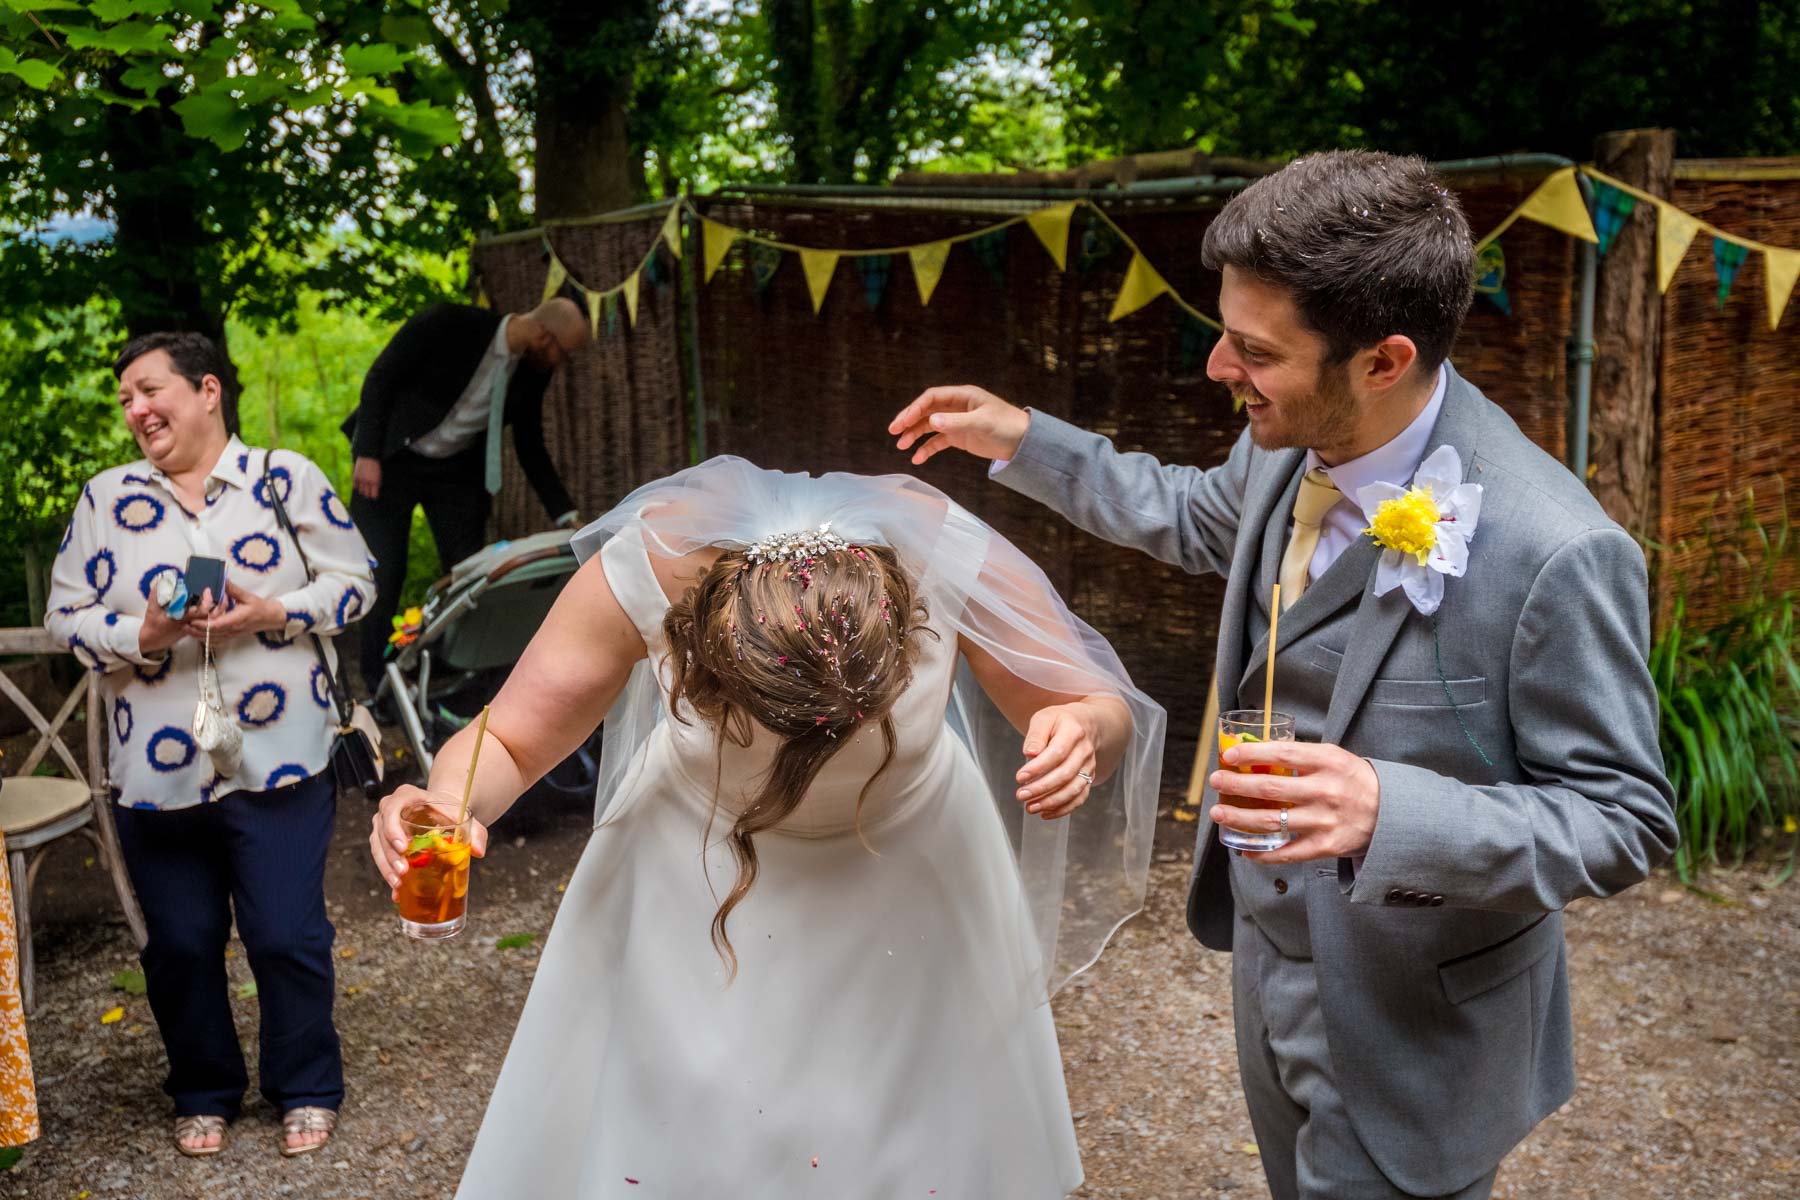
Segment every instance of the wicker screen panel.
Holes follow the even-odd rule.
[[[886,420],[925,386],[972,382],[1173,463],[1221,463],[1243,426],[1225,390],[1205,375],[1210,344],[1171,303],[1162,300],[1117,323],[1107,320],[1131,255],[1079,209],[1071,226],[1066,270],[1058,271],[1031,230],[1019,225],[982,247],[961,242],[951,253],[929,307],[921,307],[906,256],[896,255],[878,292],[854,259],[841,259],[821,312],[815,317],[798,257],[762,253],[759,287],[759,253],[740,241],[700,297],[699,325],[709,453],[734,452],[767,466],[805,470],[911,471],[885,433]],[[1134,677],[1172,713],[1165,786],[1172,795],[1185,787],[1213,659],[1222,582],[1095,539],[986,478],[984,465],[962,455],[943,455],[918,471],[1020,543],[1085,617],[1112,641]],[[1525,223],[1507,236],[1511,317],[1480,300],[1456,350],[1456,364],[1552,454],[1562,455],[1565,436],[1565,354],[1573,257],[1566,238]],[[872,249],[925,241],[992,224],[1001,215],[739,201],[707,204],[708,217],[800,245]],[[1201,241],[1217,202],[1108,207],[1170,283],[1203,312],[1216,312],[1218,277],[1200,266]],[[1527,181],[1483,186],[1462,194],[1478,232],[1496,225],[1535,185]]]
[[[635,327],[620,306],[612,333],[603,320],[598,337],[557,374],[544,401],[545,436],[552,458],[585,520],[599,515],[639,484],[688,466],[686,407],[680,361],[678,264],[673,264],[666,249],[658,250],[654,279],[643,279]],[[581,284],[597,288],[612,287],[637,265],[660,231],[661,218],[554,228],[548,233],[558,258]],[[540,241],[534,238],[482,242],[475,247],[474,264],[491,303],[499,310],[518,311],[534,307],[541,298],[549,264]],[[495,505],[494,526],[499,537],[512,537],[548,527],[550,519],[510,450],[504,457],[503,487]]]
[[[1768,330],[1763,257],[1753,252],[1744,263],[1722,309],[1718,304],[1711,235],[1700,231],[1663,300],[1660,418],[1660,541],[1671,549],[1659,576],[1658,601],[1665,617],[1687,578],[1687,608],[1705,625],[1742,597],[1748,575],[1730,572],[1722,588],[1699,586],[1705,555],[1701,540],[1714,513],[1729,528],[1750,492],[1758,519],[1770,528],[1781,521],[1785,487],[1800,446],[1800,294],[1791,302],[1778,329]],[[1669,199],[1678,207],[1719,227],[1778,246],[1800,247],[1800,181],[1677,180]],[[1800,586],[1800,566],[1791,555],[1778,571],[1777,586]]]

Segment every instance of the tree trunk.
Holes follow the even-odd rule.
[[[238,432],[239,379],[228,354],[224,310],[203,284],[213,260],[213,239],[200,224],[201,199],[192,184],[191,166],[180,157],[193,153],[180,131],[170,126],[177,118],[165,108],[150,108],[134,113],[108,105],[98,119],[105,122],[115,225],[112,278],[107,283],[118,301],[127,338],[168,330],[196,331],[212,338],[226,355],[228,379],[223,380],[225,421],[230,432]]]
[[[765,11],[774,60],[768,71],[775,93],[775,125],[789,137],[795,180],[805,183],[824,182],[828,173],[825,160],[825,140],[821,126],[816,61],[816,26],[813,0],[767,0]]]
[[[628,105],[618,86],[608,86],[604,92],[540,93],[535,112],[536,157],[535,162],[536,215],[540,221],[581,218],[626,207],[633,203],[642,187],[642,164],[634,166],[628,129]]]
[[[520,3],[508,10],[529,19],[528,37],[536,69],[534,188],[539,221],[580,218],[627,207],[641,197],[645,190],[644,165],[633,151],[629,120],[636,67],[656,30],[656,7],[652,0],[613,0],[598,18],[583,6]]]
[[[1656,218],[1648,206],[1639,203],[1604,256],[1596,293],[1596,354],[1591,415],[1592,491],[1610,516],[1635,535],[1654,537],[1658,519],[1656,482],[1662,302],[1656,287]],[[1599,169],[1654,196],[1669,195],[1674,154],[1674,132],[1651,129],[1607,133],[1596,140],[1595,157]]]

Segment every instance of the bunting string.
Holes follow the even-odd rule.
[[[1107,255],[1123,246],[1131,256],[1108,318],[1116,322],[1164,297],[1184,315],[1217,335],[1224,327],[1181,295],[1124,229],[1095,201],[1085,198],[1052,204],[923,243],[854,249],[803,245],[713,220],[684,195],[671,200],[659,233],[636,266],[620,282],[600,291],[573,277],[544,238],[549,264],[543,295],[547,299],[568,287],[585,297],[595,337],[599,334],[603,309],[621,303],[635,326],[643,276],[657,282],[653,259],[663,244],[678,261],[682,256],[682,216],[691,216],[700,226],[702,280],[709,283],[738,241],[752,247],[752,272],[759,291],[766,288],[784,253],[798,256],[814,312],[821,311],[842,259],[858,260],[857,278],[872,309],[879,301],[893,263],[903,259],[911,266],[920,306],[929,305],[953,247],[972,242],[991,272],[1004,277],[1003,237],[1013,226],[1026,225],[1061,271],[1067,269],[1071,223],[1077,211],[1086,210],[1092,220],[1082,239],[1080,268],[1087,270],[1103,247]],[[1658,288],[1665,292],[1700,231],[1711,234],[1721,306],[1742,263],[1752,252],[1762,254],[1770,330],[1776,328],[1800,277],[1800,250],[1775,246],[1723,230],[1658,197],[1588,166],[1570,166],[1551,173],[1495,228],[1476,244],[1480,290],[1509,312],[1498,241],[1519,219],[1529,220],[1597,245],[1604,254],[1637,207],[1649,205],[1656,211]],[[1581,191],[1578,175],[1596,184],[1598,223]]]

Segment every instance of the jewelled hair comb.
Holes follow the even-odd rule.
[[[804,561],[832,552],[850,550],[850,544],[840,537],[830,532],[830,521],[813,531],[783,534],[758,541],[746,549],[745,554],[751,564]]]

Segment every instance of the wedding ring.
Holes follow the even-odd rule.
[[[1288,811],[1285,807],[1278,811],[1279,829],[1281,835],[1285,838],[1289,836]]]
[[[1078,771],[1076,775],[1091,787],[1094,782],[1094,778],[1091,773],[1084,771]]]

